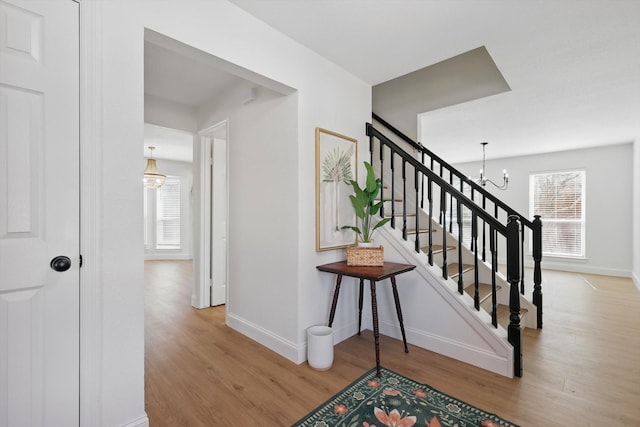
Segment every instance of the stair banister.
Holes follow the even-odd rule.
[[[419,143],[417,143],[375,113],[371,113],[374,119],[393,133],[412,148],[420,152],[423,165],[425,161],[425,155],[429,157],[429,168],[433,171],[436,161],[439,165],[439,176],[443,177],[443,169],[448,169],[450,173],[450,184],[452,184],[453,176],[471,187],[471,200],[475,200],[476,192],[480,195],[482,203],[482,210],[486,212],[487,208],[486,201],[489,200],[494,206],[494,217],[498,218],[500,208],[505,212],[506,216],[517,215],[522,226],[522,245],[524,245],[524,227],[530,229],[532,233],[532,244],[533,250],[532,257],[534,261],[533,272],[534,287],[532,300],[537,308],[537,320],[538,328],[542,328],[542,297],[541,284],[542,234],[541,230],[542,224],[540,217],[535,215],[533,221],[528,220],[525,216],[520,214],[475,182]],[[482,254],[482,260],[486,262],[486,224],[483,217]],[[521,290],[524,294],[524,261],[521,261]],[[522,246],[522,258],[524,258],[524,246]],[[372,125],[367,123],[367,132]],[[373,153],[373,144],[370,149]],[[383,135],[378,131],[377,134]]]
[[[398,136],[406,143],[416,150],[423,152],[423,147],[421,144],[417,143],[396,128],[392,125],[383,119],[375,113],[372,113],[372,117],[377,121],[387,128],[391,130]],[[430,168],[433,169],[433,163]],[[424,164],[424,158],[423,161]]]
[[[419,211],[421,208],[419,204],[419,196],[420,192],[419,183],[419,173],[417,169],[414,169],[414,183],[415,193],[416,197],[415,202],[416,215],[415,220],[416,231],[417,231],[415,242],[415,251],[420,253],[421,248],[419,236],[420,224],[419,217]]]
[[[458,263],[458,291],[461,295],[465,293],[464,292],[463,263],[460,261]],[[463,228],[462,215],[456,215],[457,221],[459,241],[461,241],[463,237]],[[462,245],[458,244],[457,247],[458,256],[458,260],[463,260],[462,259]],[[460,213],[462,208],[459,200],[458,199],[456,208],[458,213]]]
[[[497,327],[497,283],[496,278],[498,261],[497,257],[496,242],[496,233],[491,231],[490,236],[490,252],[492,257],[491,264],[492,307],[492,323],[494,327]]]
[[[424,182],[421,189],[421,197],[420,206],[423,210],[424,208]],[[425,161],[425,154],[423,150],[421,149],[420,148],[421,156],[421,161],[424,165]],[[421,144],[419,144],[421,148],[422,148]]]
[[[433,221],[429,220],[428,237],[428,261],[429,265],[433,265],[433,252],[432,248],[433,242]],[[428,216],[430,219],[433,218],[433,206],[432,189],[431,180],[427,178],[427,184],[428,212]]]
[[[416,220],[415,252],[420,252],[419,221],[419,204],[418,195],[420,190],[418,184],[423,176],[427,177],[429,195],[431,194],[432,184],[440,186],[440,223],[444,224],[447,213],[447,198],[455,199],[458,212],[464,206],[472,212],[476,221],[481,218],[484,224],[488,224],[490,232],[505,235],[506,227],[484,210],[480,210],[471,199],[467,198],[463,192],[454,187],[441,177],[435,173],[376,130],[371,125],[367,124],[367,132],[370,137],[370,142],[373,147],[376,137],[381,143],[381,152],[385,146],[390,150],[392,159],[396,155],[402,159],[403,201],[403,239],[407,241],[406,208],[406,192],[407,188],[406,181],[407,175],[406,168],[408,164],[414,168]],[[442,278],[448,279],[448,267],[447,250],[442,250]],[[458,262],[458,288],[460,293],[464,293],[462,263]],[[433,265],[432,242],[432,229],[430,225],[429,230],[429,241],[428,258],[430,265]],[[443,233],[442,240],[442,248],[448,248],[447,233]],[[493,249],[494,271],[497,264],[496,245]],[[461,246],[458,245],[458,259],[461,259]],[[458,230],[461,235],[462,231],[460,222]],[[392,193],[391,199],[392,207],[394,202]],[[432,203],[428,210],[432,213]],[[381,174],[381,179],[384,180],[384,174]],[[385,158],[380,155],[381,161]]]
[[[518,288],[520,277],[520,230],[519,217],[516,215],[510,215],[507,226],[507,281],[509,282],[510,290],[509,306],[510,314],[510,322],[508,326],[508,339],[514,349],[514,375],[522,377],[522,331],[520,325],[520,300]]]
[[[474,254],[474,306],[476,310],[480,311],[479,285],[480,280],[479,277],[479,259],[477,247],[477,217],[475,213],[472,213],[472,225],[471,229],[472,239],[472,250]]]
[[[380,170],[384,170],[384,164],[385,166],[384,157],[384,150],[380,150],[379,154],[380,166]],[[381,200],[385,200],[384,196],[385,192],[385,186],[381,184],[380,189],[379,196]],[[385,211],[384,202],[379,211],[379,215],[382,217],[386,216],[385,215]],[[373,158],[372,158],[371,164],[374,165]],[[391,157],[393,157],[393,153],[392,152]],[[393,193],[391,197],[393,198]]]
[[[395,160],[398,156],[402,164],[403,239],[407,241],[407,167],[413,167],[416,219],[415,251],[420,253],[419,214],[424,204],[424,184],[426,179],[429,218],[433,220],[433,185],[440,187],[439,221],[444,231],[453,227],[452,210],[456,209],[457,230],[459,239],[463,238],[462,216],[465,208],[471,212],[471,249],[474,255],[474,308],[480,311],[478,267],[480,258],[478,241],[479,235],[478,227],[483,226],[482,261],[486,261],[486,233],[489,233],[491,280],[491,323],[497,328],[497,296],[498,234],[504,236],[506,243],[507,278],[509,301],[509,324],[507,328],[507,338],[514,351],[514,375],[522,376],[522,341],[520,291],[524,284],[524,249],[525,227],[532,229],[534,272],[533,304],[537,307],[537,326],[542,327],[542,294],[541,290],[542,224],[539,215],[532,221],[528,221],[484,189],[464,176],[458,171],[419,145],[411,144],[423,154],[417,158],[407,152],[367,122],[366,132],[370,139],[370,149],[372,162],[374,155],[376,138],[379,143],[381,172],[385,165],[385,149],[390,151],[391,187],[391,211],[395,216]],[[447,279],[449,274],[447,263],[448,233],[442,232],[442,278]],[[458,243],[458,292],[464,293],[462,251],[462,245]],[[429,265],[433,265],[433,221],[429,221],[428,233],[429,245],[427,253]],[[465,184],[471,187],[471,199],[464,192]],[[424,164],[424,153],[430,156],[430,167]],[[487,200],[493,204],[492,214],[488,211]],[[480,196],[482,208],[474,198],[476,194]],[[506,225],[500,219],[505,212],[507,215]],[[438,172],[434,171],[435,161],[439,163]],[[459,180],[454,183],[454,176]],[[380,180],[384,180],[383,172]],[[391,228],[395,228],[394,220]],[[451,209],[448,216],[447,208]]]
[[[448,245],[447,238],[447,232],[442,232],[442,246],[443,250],[442,255],[442,277],[447,280],[448,278],[447,249]],[[440,196],[440,214],[439,219],[441,226],[445,220],[446,214],[446,193],[442,190],[441,186]],[[444,231],[445,227],[443,225],[442,230]]]
[[[533,234],[534,234],[532,247],[534,263],[534,273],[533,277],[534,281],[534,288],[532,300],[533,304],[536,305],[537,311],[537,328],[542,328],[543,324],[543,298],[541,288],[541,271],[542,249],[542,223],[540,215],[535,215],[533,223]]]
[[[453,187],[444,179],[413,157],[405,153],[404,150],[377,130],[369,123],[367,123],[367,134],[372,142],[375,137],[382,142],[393,152],[397,155],[402,158],[404,162],[409,164],[441,188],[446,189],[446,193],[450,195],[461,202],[461,204],[471,210],[477,210],[478,216],[488,224],[492,228],[498,230],[503,236],[506,232],[506,226],[501,223],[495,218],[485,211],[478,209],[476,203],[470,199],[464,194],[454,187]]]
[[[402,199],[403,203],[403,227],[402,232],[404,240],[407,240],[408,235],[407,222],[407,207],[406,202],[407,198],[406,189],[406,162],[402,161],[402,171],[403,191],[403,195]],[[393,204],[393,198],[392,201]]]
[[[398,130],[376,114],[372,113],[373,118],[388,128],[405,142],[415,149],[425,153],[429,157],[443,168],[448,169],[454,176],[470,186],[474,190],[491,201],[496,207],[501,209],[509,215],[518,215],[523,225],[531,229],[532,223],[508,205],[499,199],[491,193],[459,171],[430,150],[412,140],[407,136]]]
[[[391,224],[392,228],[395,228],[395,215],[396,217],[395,203],[391,203]],[[391,153],[390,165],[391,175],[394,176],[395,170],[395,160],[394,153]],[[395,180],[392,180],[391,193],[393,199],[395,192]]]

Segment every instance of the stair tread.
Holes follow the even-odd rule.
[[[480,303],[484,302],[487,298],[491,296],[492,292],[492,285],[485,283],[478,283],[478,290]],[[475,288],[475,283],[472,283],[465,288],[465,292],[472,297],[474,296]],[[500,285],[496,285],[496,290],[502,289]]]
[[[407,229],[407,233],[410,234],[416,234],[417,232],[415,228],[411,228],[413,229]],[[428,233],[429,229],[427,228],[420,228],[419,231],[420,234],[424,233]]]
[[[431,245],[432,249],[432,253],[435,254],[443,252],[443,245],[439,245],[433,244],[435,245]],[[428,254],[429,248],[429,246],[421,247],[421,251]],[[450,245],[447,246],[447,251],[452,250],[456,248],[456,246]]]
[[[448,275],[450,278],[454,278],[458,276],[458,269],[459,271],[458,265],[460,265],[456,262],[447,265],[447,271]],[[474,266],[471,264],[462,264],[462,272],[463,274],[473,269]]]

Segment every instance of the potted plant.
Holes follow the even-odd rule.
[[[352,229],[359,237],[359,243],[369,247],[372,242],[372,236],[375,230],[381,227],[391,220],[388,218],[382,218],[376,222],[376,216],[383,205],[383,201],[375,202],[381,187],[381,180],[376,178],[372,165],[367,162],[363,162],[367,171],[366,184],[362,189],[355,180],[348,181],[353,188],[355,194],[349,196],[356,215],[356,226],[343,226],[342,229]]]

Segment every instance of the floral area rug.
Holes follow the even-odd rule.
[[[424,384],[419,383],[384,368],[380,369],[380,376],[376,377],[375,367],[291,427],[380,427],[384,426],[403,427],[419,426],[436,427],[446,426],[451,427],[466,427],[470,426],[491,427],[517,427],[516,425],[438,391]]]

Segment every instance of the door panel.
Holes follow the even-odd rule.
[[[70,0],[0,0],[0,326],[0,426],[73,426],[79,424],[79,94],[78,4]],[[63,272],[52,271],[48,263],[57,255],[67,255],[72,261],[70,269]]]
[[[214,137],[212,143],[212,150],[211,213],[211,306],[226,304],[227,264],[227,148],[227,143],[226,138],[224,139]]]

